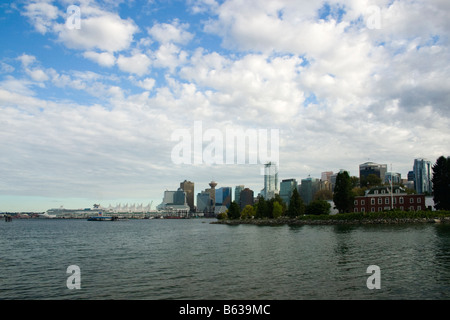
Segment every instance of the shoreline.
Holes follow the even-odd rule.
[[[236,225],[246,224],[248,225],[269,226],[274,226],[287,225],[291,226],[314,225],[358,225],[381,224],[413,224],[434,223],[432,224],[441,223],[450,223],[450,216],[440,217],[438,216],[433,218],[388,218],[390,217],[383,218],[374,218],[352,219],[335,219],[331,218],[321,219],[288,218],[270,219],[247,219],[243,220],[239,219],[233,220],[218,220],[210,223],[213,224]]]

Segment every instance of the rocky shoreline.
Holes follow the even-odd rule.
[[[406,224],[429,223],[450,223],[450,217],[438,217],[434,218],[391,218],[369,219],[371,218],[363,219],[334,219],[330,218],[324,219],[299,219],[291,218],[269,219],[248,219],[226,220],[218,220],[210,223],[214,224],[237,225],[246,224],[262,226],[294,225],[357,225],[380,224]]]

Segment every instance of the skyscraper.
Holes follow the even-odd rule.
[[[431,166],[432,168],[431,162],[425,159],[415,159],[413,168],[414,176],[414,188],[418,194],[422,194],[427,192],[430,193],[432,192],[431,171]]]
[[[197,212],[201,212],[207,215],[214,212],[213,208],[214,206],[213,201],[208,191],[201,191],[203,192],[197,194]]]
[[[301,197],[306,205],[313,201],[313,198],[315,194],[318,190],[320,185],[320,180],[315,178],[307,177],[309,178],[303,179],[301,180],[301,184],[299,188],[299,193]]]
[[[187,203],[190,208],[190,211],[193,212],[195,211],[194,202],[194,183],[190,181],[184,180],[184,181],[180,183],[180,188],[186,193],[186,197]]]
[[[209,184],[210,188],[205,190],[205,191],[210,193],[210,196],[212,200],[213,206],[213,213],[214,211],[215,205],[216,191],[215,186],[216,188],[217,184],[215,181],[211,181]]]
[[[245,186],[243,185],[239,185],[235,187],[235,196],[234,198],[237,204],[241,203],[240,202],[240,194],[243,189],[244,191]]]
[[[286,204],[287,205],[289,205],[290,199],[292,195],[293,190],[298,186],[296,179],[284,179],[280,184],[280,196],[282,199]]]
[[[253,190],[249,189],[250,188],[246,188],[242,190],[240,194],[240,200],[238,204],[240,205],[241,210],[242,210],[248,205],[253,205],[254,203],[254,194]]]
[[[278,191],[278,171],[277,164],[273,162],[270,162],[264,165],[264,189],[262,190],[262,194],[265,199],[269,199],[273,198]]]
[[[222,187],[218,189],[216,189],[215,198],[215,203],[216,207],[221,206],[225,206],[228,208],[230,207],[232,200],[232,188],[230,187]]]

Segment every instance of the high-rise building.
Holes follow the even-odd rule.
[[[319,189],[320,184],[320,180],[319,179],[308,177],[310,178],[303,179],[301,180],[301,184],[299,188],[299,192],[301,197],[306,205],[307,205],[311,202],[312,202],[314,195]]]
[[[387,171],[387,164],[379,164],[372,162],[367,162],[359,165],[360,175],[360,181],[364,181],[368,176],[368,175],[373,174],[380,178],[383,183],[385,180],[385,175]]]
[[[245,189],[245,186],[243,185],[239,185],[235,187],[235,194],[234,198],[237,204],[241,203],[240,202],[240,195],[241,191]]]
[[[230,207],[232,200],[232,188],[230,187],[222,187],[218,189],[216,189],[215,196],[215,205],[216,207],[220,206],[224,206],[228,208]]]
[[[298,186],[296,179],[284,179],[280,184],[280,196],[282,199],[286,204],[287,205],[289,205],[290,199],[292,195],[293,190]]]
[[[331,183],[331,177],[333,174],[333,172],[331,171],[325,171],[327,172],[322,172],[321,175],[321,180],[323,181],[327,181]]]
[[[167,190],[165,191],[164,192],[163,203],[169,204],[173,204],[174,202],[174,195],[175,191],[171,191]]]
[[[208,214],[214,212],[214,204],[209,191],[202,191],[202,192],[197,194],[197,212],[202,212],[200,213]]]
[[[205,192],[209,192],[211,198],[213,202],[213,210],[214,212],[215,201],[216,191],[215,186],[216,188],[217,184],[215,181],[211,181],[209,184],[210,188],[205,190]]]
[[[193,212],[195,211],[194,202],[194,183],[190,181],[184,180],[184,181],[180,183],[180,188],[186,193],[186,197],[187,203],[190,208],[190,211]]]
[[[242,190],[240,194],[240,199],[239,203],[238,203],[242,211],[247,205],[253,205],[254,203],[254,194],[253,190],[249,189],[250,188],[246,188]]]
[[[430,193],[432,192],[431,171],[432,166],[430,161],[423,159],[415,159],[413,168],[414,176],[414,183],[415,189],[418,194],[422,194],[427,192]]]
[[[182,190],[184,189],[178,188],[178,190],[174,192],[173,199],[173,204],[178,205],[187,205],[186,196],[186,192]]]
[[[277,192],[278,194],[278,169],[277,164],[273,162],[270,162],[264,165],[264,189],[262,190],[262,194],[265,199],[270,199],[274,197]]]

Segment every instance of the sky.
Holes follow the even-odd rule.
[[[176,190],[183,180],[195,182],[195,194],[205,189],[212,179],[218,183],[217,188],[244,185],[258,192],[263,188],[263,152],[250,142],[246,154],[258,150],[258,162],[220,162],[229,149],[220,147],[220,141],[225,143],[227,130],[264,133],[277,158],[279,179],[320,178],[321,172],[344,169],[358,177],[359,164],[369,161],[386,164],[405,179],[416,158],[425,158],[434,163],[440,155],[450,156],[450,67],[449,63],[450,5],[449,0],[350,0],[346,1],[254,0],[153,0],[143,1],[81,0],[42,1],[1,1],[0,13],[0,211],[44,211],[51,208],[87,208],[98,202],[104,206],[122,204],[160,204],[165,190]],[[179,161],[200,154],[202,161]]]

